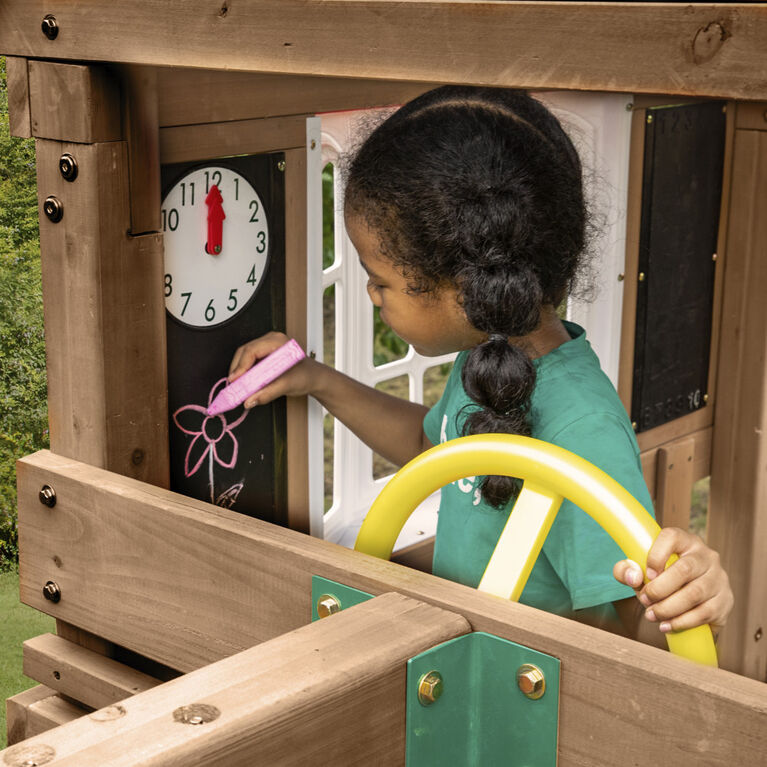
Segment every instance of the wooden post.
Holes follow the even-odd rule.
[[[49,414],[52,451],[165,487],[168,483],[167,412],[164,299],[162,293],[162,242],[160,234],[129,237],[131,193],[127,143],[121,140],[120,85],[99,67],[32,62],[30,68],[32,130],[37,139],[38,183],[43,290],[49,391]],[[62,155],[69,154],[77,165],[77,177],[67,181],[59,166]],[[49,199],[62,210],[58,223],[44,212]],[[153,191],[134,187],[132,196],[156,198]]]
[[[767,121],[757,122],[753,117],[758,110],[763,116],[766,104],[744,110],[743,119],[749,119],[749,129],[736,129],[722,320],[711,482],[711,512],[707,542],[720,552],[735,595],[735,607],[720,638],[721,664],[727,668],[760,680],[767,679],[767,561],[764,554],[767,537],[767,459],[764,436],[767,432],[767,315],[764,304],[767,293],[767,261],[764,250],[767,239]],[[737,120],[741,120],[741,104]]]
[[[387,594],[201,669],[112,706],[0,754],[2,764],[21,764],[20,755],[51,754],[48,765],[147,765],[220,765],[249,767],[253,765],[352,764],[403,765],[405,752],[406,667],[408,659],[438,644],[470,632],[468,621],[458,615],[397,594]]]

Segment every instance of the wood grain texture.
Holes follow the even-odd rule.
[[[308,623],[311,612],[311,577],[316,574],[374,594],[395,591],[467,617],[474,631],[485,631],[558,657],[563,665],[560,695],[560,767],[584,764],[614,767],[631,754],[636,764],[649,765],[671,760],[681,765],[757,764],[767,750],[767,698],[762,684],[718,669],[698,667],[662,651],[448,581],[358,553],[43,451],[18,462],[22,601],[187,672]],[[37,495],[45,482],[55,486],[59,500],[54,510],[40,505]],[[63,593],[58,605],[43,600],[41,587],[49,578],[58,581]],[[599,732],[610,732],[610,739],[597,738]]]
[[[225,765],[232,767],[259,765],[401,765],[404,761],[405,740],[406,660],[442,642],[470,632],[469,623],[460,616],[397,594],[387,594],[206,667],[96,713],[76,723],[23,744],[26,748],[46,746],[56,752],[50,767],[88,767],[142,765]],[[196,726],[179,721],[179,709],[203,704],[215,719]],[[10,749],[0,759],[14,756]]]
[[[6,700],[7,742],[10,746],[77,719],[85,714],[87,710],[59,697],[55,690],[43,685],[37,685]]]
[[[193,125],[209,122],[225,122],[263,118],[390,106],[404,103],[440,83],[418,83],[341,78],[310,77],[182,68],[156,67],[160,95],[159,118],[162,127]]]
[[[242,154],[251,154],[288,149],[305,146],[306,132],[304,118],[292,116],[283,118],[267,118],[165,128],[160,129],[160,158],[163,163],[173,163]]]
[[[767,287],[767,261],[764,257],[764,244],[767,240],[767,132],[737,130],[735,141],[725,274],[716,424],[713,445],[710,506],[712,510],[708,533],[708,543],[720,553],[735,595],[735,606],[720,640],[723,666],[761,680],[767,679],[767,560],[764,555],[767,536],[767,464],[764,436],[767,431],[767,319],[764,298]]]
[[[48,195],[54,195],[63,204],[64,214],[60,223],[51,223],[41,211],[40,232],[48,380],[50,436],[53,451],[160,485],[168,484],[167,401],[164,298],[162,292],[162,235],[128,236],[129,222],[127,145],[122,141],[86,145],[37,140],[38,191],[40,207]],[[79,175],[73,184],[62,179],[58,166],[59,157],[67,151],[78,161]]]
[[[130,190],[131,234],[136,235],[161,231],[161,200],[158,95],[157,77],[154,69],[127,65],[119,68],[119,77],[122,84],[124,127],[128,150]]]
[[[121,96],[119,83],[105,68],[31,60],[29,64],[29,78],[32,133],[34,137],[84,143],[91,143],[99,141],[116,141],[122,138],[120,102]]]
[[[181,4],[155,0],[87,0],[54,8],[60,31],[53,43],[40,34],[41,18],[52,9],[44,0],[6,0],[0,7],[0,49],[10,55],[157,65],[394,80],[462,82],[530,87],[715,96],[755,99],[767,97],[767,8],[766,4],[732,3],[711,4],[590,2],[443,2],[431,0],[263,0],[247,3],[195,0]]]
[[[45,634],[23,642],[23,671],[25,675],[52,688],[56,691],[91,708],[101,708],[158,685],[160,681],[54,634]]]
[[[678,527],[684,530],[689,528],[693,479],[695,444],[694,439],[689,438],[673,443],[666,447],[659,448],[656,485],[656,516],[661,527]]]
[[[761,131],[767,131],[767,102],[757,102],[755,103],[738,103],[737,108],[736,125],[738,129],[754,130]]]
[[[6,60],[6,71],[8,106],[9,130],[11,136],[23,138],[28,138],[32,135],[30,111],[28,65],[27,59],[8,56]]]

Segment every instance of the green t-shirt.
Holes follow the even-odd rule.
[[[565,323],[572,339],[534,362],[537,376],[530,410],[532,436],[565,448],[589,460],[619,482],[652,514],[652,503],[643,478],[636,438],[623,406],[579,325]],[[613,564],[626,556],[598,524],[572,502],[564,500],[519,602],[562,615],[599,605],[608,605],[593,611],[596,616],[614,615],[608,603],[634,595],[633,590],[617,582],[612,575]],[[512,504],[503,509],[492,508],[482,500],[479,488],[481,478],[469,477],[442,488],[432,573],[476,588],[504,527]],[[440,401],[425,415],[424,431],[434,445],[461,436],[465,408],[473,404],[462,387],[461,370],[469,352],[459,353]]]

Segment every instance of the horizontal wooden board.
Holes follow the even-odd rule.
[[[236,767],[319,764],[328,765],[373,764],[383,766],[404,764],[405,743],[406,668],[408,659],[438,644],[470,632],[469,623],[460,616],[397,594],[385,595],[231,657],[102,710],[71,725],[38,738],[0,754],[0,764],[14,764],[20,749],[48,749],[55,757],[46,762],[51,767],[113,767],[175,765],[224,765]],[[204,720],[196,725],[187,723],[195,714]]]
[[[45,634],[23,642],[23,668],[24,674],[91,708],[101,708],[158,685],[160,681],[113,660],[53,634]]]
[[[268,118],[165,128],[160,129],[160,158],[162,163],[172,163],[206,159],[225,156],[277,151],[306,146],[306,118],[296,117]]]
[[[559,767],[587,764],[606,767],[624,763],[628,752],[638,765],[665,762],[693,765],[757,764],[767,750],[767,698],[763,684],[721,670],[699,667],[654,648],[385,561],[240,515],[43,451],[18,462],[22,599],[28,604],[182,670],[194,669],[308,623],[311,612],[311,576],[319,575],[374,594],[395,591],[467,617],[474,631],[486,631],[562,659]],[[46,482],[56,489],[58,502],[52,510],[40,504],[37,493]],[[61,587],[61,601],[55,604],[42,598],[42,586],[51,579]],[[594,734],[610,731],[609,740]]]
[[[201,0],[170,4],[164,0],[114,0],[108,4],[95,0],[51,6],[43,0],[5,0],[0,6],[0,51],[11,55],[74,60],[114,61],[124,63],[395,80],[460,82],[531,87],[716,96],[749,99],[767,98],[767,5],[744,3],[699,4],[599,2],[511,2],[412,0],[263,0],[247,3]],[[44,15],[53,11],[60,30],[54,42],[47,39],[39,28]]]
[[[394,82],[365,79],[314,77],[182,68],[158,67],[156,71],[159,94],[159,120],[162,127],[189,125],[301,114],[314,114],[333,111],[390,106],[404,103],[434,86],[434,83]]]

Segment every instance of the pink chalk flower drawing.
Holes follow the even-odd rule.
[[[173,419],[177,427],[192,438],[186,453],[184,469],[186,478],[194,475],[201,467],[207,458],[211,503],[229,508],[233,506],[245,483],[240,482],[227,489],[216,498],[214,488],[214,467],[216,463],[227,469],[233,468],[237,462],[239,444],[233,430],[243,422],[249,411],[245,409],[238,418],[230,423],[226,420],[226,414],[208,416],[206,406],[191,404],[180,408],[173,413]],[[208,397],[208,407],[221,388],[227,384],[227,378],[222,378],[213,385]]]

